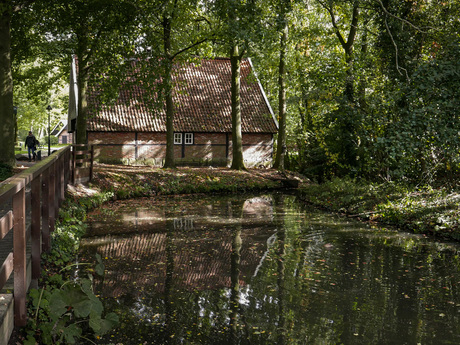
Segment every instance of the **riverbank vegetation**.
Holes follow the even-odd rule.
[[[428,186],[409,186],[391,182],[375,183],[348,178],[336,178],[321,184],[311,184],[301,189],[300,194],[302,199],[311,204],[326,210],[343,214],[356,219],[395,226],[400,229],[423,234],[432,235],[438,238],[460,240],[459,222],[460,218],[460,193],[455,188],[443,186],[435,188]]]

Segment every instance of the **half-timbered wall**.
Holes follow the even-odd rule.
[[[128,161],[138,161],[147,160],[156,165],[161,165],[166,154],[166,133],[132,132],[88,132],[88,143],[95,145],[95,158],[101,162]],[[185,140],[185,133],[182,133],[182,142],[174,145],[176,164],[194,165],[211,165],[224,166],[231,162],[232,156],[232,148],[231,133],[194,133],[187,135],[188,141]],[[273,151],[273,134],[243,134],[243,156],[247,167],[258,166],[271,166]],[[189,141],[192,136],[192,142]]]

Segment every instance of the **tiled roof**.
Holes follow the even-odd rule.
[[[216,59],[212,60],[204,60],[199,64],[188,64],[177,69],[173,81],[175,86],[173,98],[175,105],[174,130],[178,132],[231,132],[232,128],[231,119],[231,67],[229,59]],[[97,105],[98,99],[95,92],[88,97],[89,113],[87,125],[89,131],[123,131],[166,132],[164,107],[156,110],[151,106],[147,106],[144,100],[145,90],[137,83],[128,83],[119,91],[119,98],[113,106]],[[241,64],[241,97],[242,133],[277,133],[277,126],[258,82],[250,75],[251,67],[249,60],[243,60]],[[150,97],[156,99],[156,94]]]

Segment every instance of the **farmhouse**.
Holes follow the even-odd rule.
[[[173,98],[175,107],[174,124],[174,143],[175,159],[177,164],[226,166],[232,161],[231,83],[231,68],[230,59],[218,59],[205,59],[198,63],[189,63],[176,68],[173,78],[174,88]],[[95,144],[95,157],[100,161],[123,162],[128,163],[142,161],[157,165],[163,165],[166,149],[166,117],[164,107],[153,107],[146,104],[146,99],[158,99],[154,91],[145,89],[140,83],[126,82],[120,89],[115,103],[110,105],[101,104],[94,89],[89,91],[87,128],[88,144]],[[254,74],[252,64],[248,58],[241,62],[241,100],[243,155],[246,166],[271,166],[273,152],[273,137],[277,130],[278,125],[261,85]],[[69,133],[75,130],[77,111],[76,65],[74,60],[72,67],[69,106]],[[153,93],[146,97],[145,92]]]

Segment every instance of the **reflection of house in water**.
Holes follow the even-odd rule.
[[[167,274],[172,274],[173,287],[176,289],[193,290],[228,288],[231,283],[231,262],[232,244],[235,233],[239,231],[242,242],[240,268],[240,284],[245,285],[246,280],[253,276],[267,249],[267,241],[274,231],[264,226],[272,223],[272,208],[270,199],[254,200],[244,204],[246,210],[240,205],[239,222],[234,221],[236,217],[226,221],[222,214],[218,215],[207,207],[200,208],[207,211],[203,217],[185,215],[180,217],[164,219],[155,228],[148,231],[118,235],[109,235],[89,238],[83,241],[82,246],[88,248],[95,246],[105,260],[106,270],[101,293],[107,297],[114,297],[128,293],[136,295],[145,290],[163,291]],[[158,218],[144,213],[151,220],[158,222]],[[206,218],[210,220],[206,228]],[[258,216],[257,207],[261,211]]]
[[[174,216],[174,226],[179,230],[183,230],[205,228],[211,226],[225,226],[236,221],[245,223],[247,227],[254,226],[258,226],[259,221],[263,223],[273,218],[273,209],[271,197],[255,197],[246,200],[243,204],[234,204],[228,200],[219,201],[214,204],[210,204],[201,200],[194,203],[186,200],[178,200],[180,212],[186,215],[182,217]],[[89,236],[98,236],[107,234],[124,233],[137,233],[141,231],[163,231],[166,225],[167,217],[164,207],[152,207],[146,208],[145,204],[136,205],[136,201],[134,199],[130,204],[129,211],[124,212],[117,215],[112,215],[107,219],[97,219],[90,224],[90,228],[88,232]]]

